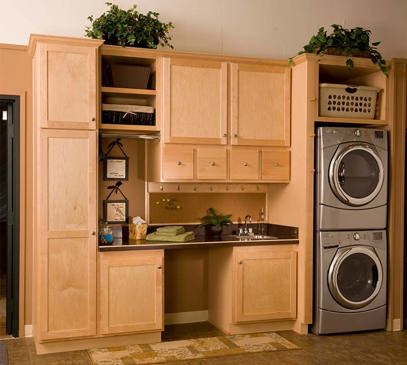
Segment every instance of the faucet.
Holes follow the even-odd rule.
[[[246,215],[244,219],[245,224],[244,233],[246,235],[250,234],[249,233],[248,227],[248,223],[251,223],[252,222],[252,218],[251,215]]]

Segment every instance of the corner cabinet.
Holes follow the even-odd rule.
[[[100,317],[100,333],[104,335],[109,334],[146,332],[163,330],[163,250],[135,250],[137,251],[105,252],[100,253],[99,267]]]
[[[34,300],[34,336],[37,345],[59,340],[72,339],[95,336],[97,327],[96,305],[97,201],[97,133],[96,129],[97,109],[97,53],[102,41],[35,35],[30,38],[30,52],[33,56],[34,164],[33,174],[34,262],[33,296]]]

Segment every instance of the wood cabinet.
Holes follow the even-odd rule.
[[[162,166],[163,168],[162,173],[163,179],[168,180],[174,179],[177,180],[189,180],[194,178],[194,149],[189,146],[169,145],[165,145],[164,147],[162,159]]]
[[[228,166],[227,163],[227,149],[220,147],[197,147],[197,179],[202,180],[223,180],[227,179]]]
[[[230,176],[231,180],[259,180],[259,153],[258,149],[233,148],[230,152]]]
[[[111,334],[137,332],[159,331],[163,329],[163,250],[151,250],[139,251],[105,252],[100,254],[99,280],[100,296],[100,334]]]
[[[34,70],[35,87],[34,92],[38,101],[37,105],[38,120],[41,128],[73,129],[95,129],[98,116],[97,93],[97,53],[100,41],[83,40],[62,42],[50,37],[43,42],[40,36],[36,46]]]
[[[281,146],[290,146],[290,140],[290,68],[282,65],[271,65],[236,63],[231,63],[230,88],[231,92],[230,103],[231,127],[231,144],[236,145]]]
[[[227,144],[227,62],[187,58],[163,58],[163,65],[163,105],[164,141],[168,143],[221,144]]]
[[[261,153],[262,154],[261,163],[261,176],[262,180],[278,182],[286,182],[290,180],[290,150],[269,150],[263,149]]]
[[[234,249],[233,320],[235,323],[283,319],[296,319],[296,313],[297,252],[291,250],[287,250],[279,247],[265,246],[259,246],[257,247],[235,247]]]
[[[96,131],[81,131],[44,129],[40,131],[37,165],[39,170],[37,188],[37,225],[36,261],[38,270],[36,300],[36,336],[38,341],[96,335],[96,182],[96,170],[97,162]]]

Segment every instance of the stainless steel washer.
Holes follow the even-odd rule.
[[[386,281],[387,263],[386,230],[373,230],[371,231],[333,231],[319,232],[317,237],[316,258],[316,270],[315,274],[316,288],[314,306],[314,315],[313,332],[317,334],[325,334],[360,331],[385,328],[386,316]]]
[[[388,164],[387,132],[383,130],[363,128],[319,127],[317,131],[316,156],[316,230],[370,229],[385,229],[387,220],[387,186]]]

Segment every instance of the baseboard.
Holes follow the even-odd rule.
[[[164,322],[166,325],[177,324],[192,323],[208,321],[208,310],[204,310],[202,311],[179,312],[177,313],[165,313],[164,318]]]
[[[33,336],[33,332],[32,325],[25,325],[24,328],[24,337],[31,337]]]

